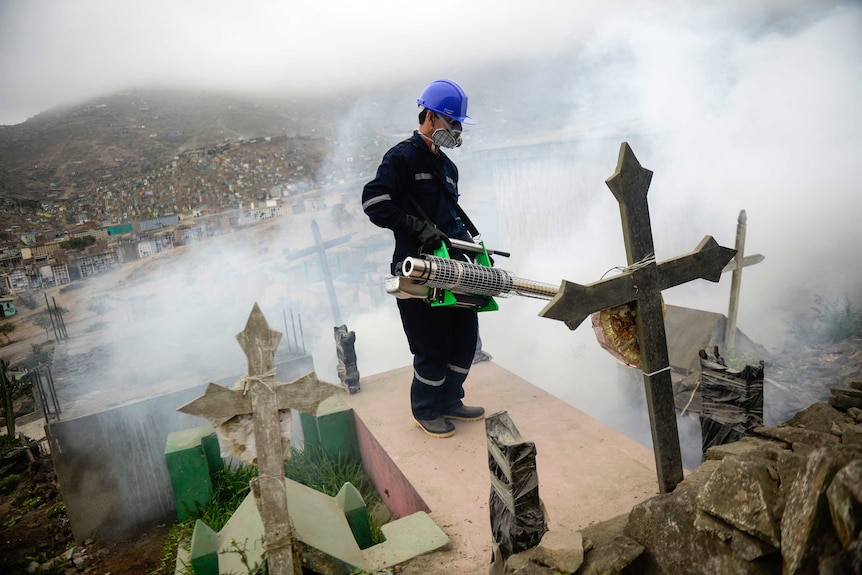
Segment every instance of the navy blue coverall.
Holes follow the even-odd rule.
[[[418,256],[420,245],[407,224],[407,215],[423,218],[409,198],[413,198],[430,221],[450,238],[473,241],[453,205],[458,199],[458,171],[454,163],[441,151],[436,156],[416,131],[411,138],[396,145],[385,154],[374,179],[363,188],[362,208],[374,225],[393,230],[395,243],[390,272],[400,274],[399,266],[407,256]],[[431,420],[460,408],[464,394],[463,384],[469,372],[476,349],[478,329],[477,312],[471,308],[433,307],[419,299],[397,299],[404,331],[413,357],[414,374],[411,386],[411,406],[414,418],[421,420]]]

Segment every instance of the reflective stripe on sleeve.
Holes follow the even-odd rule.
[[[372,198],[363,203],[362,206],[363,210],[365,210],[369,207],[378,203],[385,201],[391,201],[391,198],[389,194],[385,194]]]

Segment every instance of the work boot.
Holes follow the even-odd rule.
[[[448,420],[438,416],[436,419],[425,420],[413,419],[416,423],[427,435],[438,438],[446,438],[455,434],[455,426]]]
[[[485,414],[484,408],[480,407],[465,406],[463,405],[458,408],[444,413],[443,417],[448,420],[467,421],[478,421],[483,419]]]

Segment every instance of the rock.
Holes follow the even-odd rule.
[[[727,456],[738,456],[751,453],[763,453],[764,451],[779,450],[786,450],[786,444],[783,442],[776,441],[760,437],[743,437],[738,441],[731,443],[713,446],[707,449],[706,460],[720,460]]]
[[[738,529],[763,541],[775,548],[780,547],[780,529],[773,512],[779,497],[778,474],[777,469],[771,473],[768,468],[773,463],[762,458],[749,456],[745,458],[728,457],[722,460],[720,465],[700,491],[696,499],[697,508],[718,518]]]
[[[41,567],[39,563],[34,561],[31,561],[28,565],[27,569],[27,573],[36,573],[40,568]]]
[[[847,415],[853,418],[856,423],[862,422],[862,409],[853,407],[852,407],[847,410]]]
[[[581,575],[618,575],[631,572],[628,568],[643,554],[644,547],[635,541],[625,536],[617,536],[589,552],[581,568],[576,574]]]
[[[862,458],[851,462],[842,468],[835,476],[826,492],[832,522],[839,539],[845,549],[849,548],[853,542],[862,535]]]
[[[628,520],[629,513],[627,512],[608,520],[596,523],[586,527],[581,531],[584,543],[585,555],[592,549],[603,545],[622,535]]]
[[[573,573],[577,571],[583,562],[584,556],[583,538],[581,532],[547,531],[534,550],[534,559],[543,565],[560,572]]]
[[[821,431],[825,433],[831,432],[833,424],[852,423],[846,413],[837,410],[828,404],[821,401],[812,404],[789,419],[783,427],[787,426],[792,427],[801,427],[815,431]]]
[[[862,539],[854,542],[849,549],[837,554],[821,560],[818,567],[818,575],[840,575],[857,574],[862,573]]]
[[[525,551],[511,555],[505,562],[504,575],[555,575],[554,570],[539,564],[533,560],[533,552],[536,548],[532,548]]]
[[[794,575],[816,571],[817,556],[832,556],[840,551],[836,534],[829,516],[828,507],[823,500],[826,495],[826,490],[839,470],[854,460],[862,458],[862,449],[846,445],[815,450],[808,459],[805,469],[797,480],[793,484],[788,495],[781,525],[781,545],[784,575]]]
[[[845,424],[842,428],[842,443],[845,445],[862,445],[862,425],[858,424]]]
[[[77,556],[73,556],[72,561],[76,569],[80,571],[84,570],[91,566],[91,562],[89,556],[85,554],[82,554]]]
[[[695,526],[698,530],[709,532],[723,541],[730,542],[733,552],[748,561],[753,561],[765,556],[777,553],[778,549],[746,533],[735,528],[721,520],[705,512],[698,511],[695,521]]]
[[[860,390],[862,390],[862,379],[857,378],[853,378],[855,379],[852,379],[847,382],[847,386],[853,389]]]
[[[790,451],[778,453],[775,462],[775,468],[778,472],[779,490],[779,497],[775,504],[774,515],[778,520],[782,520],[787,500],[789,496],[791,489],[798,479],[807,464],[807,456],[804,456],[795,451],[791,453]]]
[[[780,427],[758,427],[754,429],[754,433],[760,436],[778,440],[790,444],[801,443],[809,445],[816,448],[828,445],[836,445],[840,443],[840,439],[834,435],[829,430],[824,432],[789,426],[784,426]]]
[[[828,403],[835,408],[843,411],[847,411],[852,408],[862,408],[862,398],[854,398],[844,395],[834,395],[828,398]]]
[[[638,573],[642,575],[672,574],[677,575],[729,573],[736,575],[770,575],[781,572],[781,557],[777,554],[767,555],[755,561],[749,561],[736,552],[731,542],[708,531],[696,529],[695,522],[697,511],[696,499],[699,491],[717,468],[719,462],[705,462],[685,478],[672,493],[656,496],[635,506],[631,511],[624,534],[644,547],[644,554],[637,559]],[[706,463],[714,463],[711,469]]]
[[[857,399],[862,399],[862,389],[858,389],[851,387],[843,387],[838,386],[830,388],[830,393],[835,396],[844,396]]]

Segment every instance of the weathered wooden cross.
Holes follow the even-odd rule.
[[[730,356],[734,351],[740,289],[742,276],[742,268],[759,263],[764,260],[764,255],[756,254],[748,256],[744,256],[744,248],[747,224],[746,210],[741,210],[738,217],[735,248],[736,254],[732,261],[724,268],[724,272],[732,271],[731,288],[725,335],[725,355]]]
[[[626,142],[621,145],[616,172],[605,182],[619,202],[627,255],[628,267],[622,274],[587,285],[581,285],[564,280],[558,293],[538,315],[563,321],[573,331],[593,312],[636,301],[636,327],[656,464],[660,493],[671,492],[682,479],[683,474],[661,298],[662,290],[699,278],[717,282],[725,266],[734,256],[735,250],[719,246],[711,236],[706,236],[693,252],[656,264],[647,198],[652,172],[642,167]]]
[[[259,307],[255,303],[244,330],[235,336],[248,359],[248,373],[239,389],[230,389],[211,382],[203,395],[180,407],[178,411],[207,418],[216,428],[236,416],[252,414],[259,472],[251,487],[263,522],[268,571],[271,575],[301,575],[302,569],[297,553],[289,515],[284,479],[285,444],[282,439],[279,411],[293,409],[314,415],[321,401],[340,391],[340,387],[319,381],[313,371],[289,384],[275,381],[274,355],[282,336],[280,332],[271,329]]]

